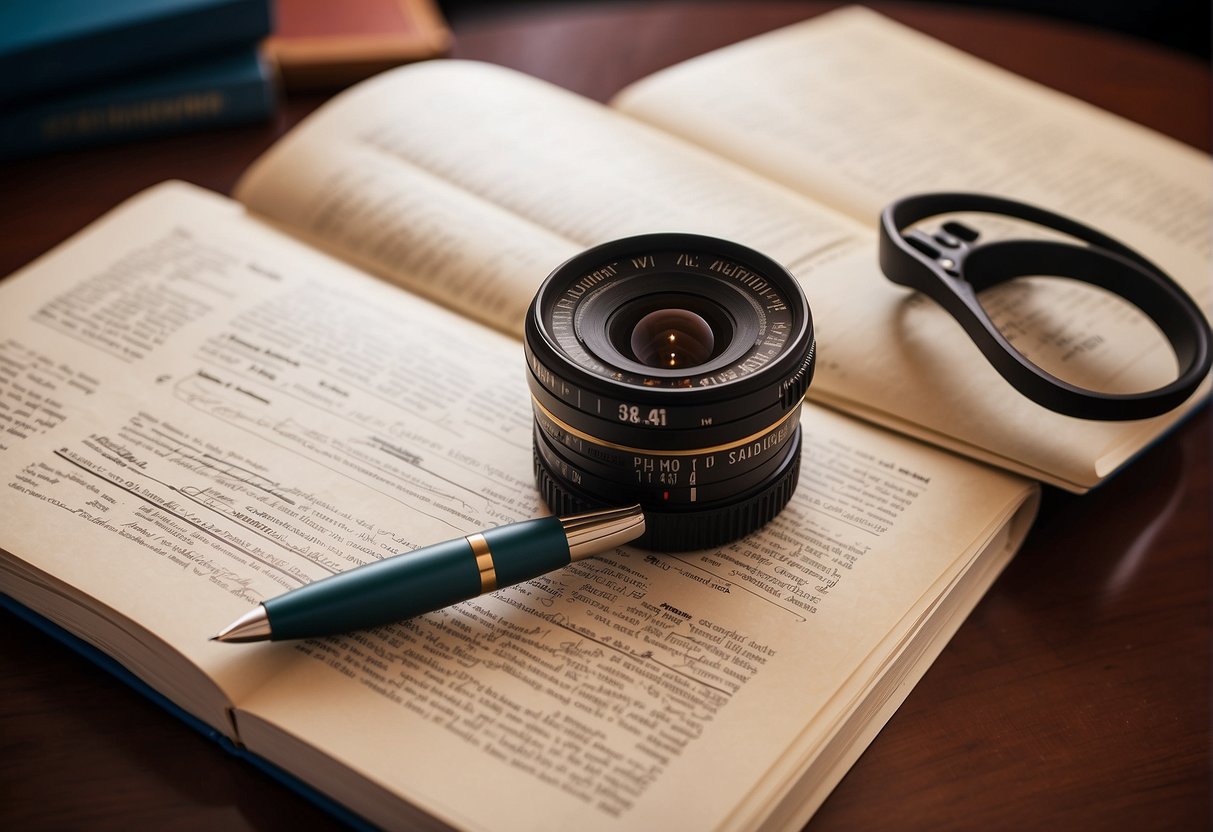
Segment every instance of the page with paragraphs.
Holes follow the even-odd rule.
[[[792,267],[829,258],[856,246],[862,231],[848,219],[682,141],[621,116],[599,104],[511,70],[475,62],[443,61],[409,66],[383,74],[344,93],[316,112],[251,167],[238,185],[235,196],[255,212],[283,225],[293,234],[391,280],[510,333],[521,334],[523,313],[541,282],[560,262],[594,244],[635,234],[678,231],[727,237],[759,250]]]
[[[878,693],[899,702],[921,662],[891,671],[943,603],[969,610],[987,583],[964,590],[968,574],[991,576],[1020,543],[1034,511],[1034,484],[812,406],[804,411],[804,463],[794,502],[763,531],[720,549],[677,556],[624,549],[426,616],[344,636],[295,643],[215,644],[207,638],[261,599],[386,555],[544,512],[531,477],[531,419],[520,342],[386,285],[276,232],[232,202],[177,182],[141,195],[1,286],[0,396],[29,414],[7,410],[0,448],[0,513],[25,519],[0,531],[0,589],[92,641],[189,710],[376,823],[393,826],[415,811],[474,829],[625,829],[676,821],[697,828],[751,828],[755,815],[729,821],[754,795],[796,783],[817,751]],[[72,610],[84,607],[114,626],[100,637]],[[196,694],[202,673],[222,697]],[[669,795],[697,795],[674,808]]]
[[[460,829],[542,829],[755,828],[777,794],[793,787],[838,730],[850,726],[848,752],[835,749],[830,761],[851,760],[875,732],[873,708],[886,719],[947,638],[926,649],[916,640],[959,583],[960,618],[941,624],[949,636],[1019,545],[1034,514],[1033,485],[809,405],[803,417],[806,442],[802,480],[789,507],[762,531],[717,550],[677,555],[625,549],[573,565],[551,575],[404,623],[302,645],[258,648],[293,653],[297,660],[251,697],[237,717],[244,739],[272,760],[294,761],[337,785],[336,799],[367,807],[372,821],[392,825],[397,794]],[[975,585],[961,584],[974,566],[982,579]],[[475,799],[460,785],[476,782]]]
[[[276,669],[275,659],[207,641],[218,629],[261,600],[365,562],[540,512],[529,469],[529,402],[515,383],[524,363],[519,343],[357,272],[253,221],[239,204],[179,183],[144,193],[0,287],[0,483],[0,516],[24,519],[0,531],[5,573],[0,587],[118,658],[188,711],[229,732],[226,708]],[[225,696],[207,688],[195,668],[212,677]]]
[[[871,228],[884,204],[909,194],[933,191],[978,191],[1024,200],[1071,216],[1138,247],[1202,299],[1209,299],[1203,283],[1213,249],[1213,234],[1206,221],[1213,209],[1209,157],[1190,146],[1002,69],[862,7],[847,7],[689,60],[645,78],[618,94],[611,106],[829,205]]]

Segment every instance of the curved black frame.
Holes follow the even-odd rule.
[[[1210,325],[1196,304],[1178,284],[1149,260],[1110,237],[1073,220],[1035,206],[985,194],[944,192],[915,195],[890,203],[880,216],[879,264],[887,277],[894,282],[922,292],[937,302],[957,320],[994,368],[1016,389],[1045,408],[1067,415],[1092,420],[1119,421],[1149,418],[1173,410],[1189,398],[1209,372],[1212,361]],[[1095,285],[1122,297],[1152,319],[1170,343],[1180,367],[1177,379],[1155,390],[1123,394],[1106,393],[1078,387],[1052,375],[1027,359],[997,330],[975,295],[982,290],[1027,274],[1064,277]],[[917,230],[904,234],[905,228],[930,217],[965,212],[986,213],[1010,216],[1060,231],[1089,245],[1039,240],[1014,240],[975,244],[976,237],[946,231],[933,235]]]

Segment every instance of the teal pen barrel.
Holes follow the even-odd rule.
[[[292,639],[334,634],[378,625],[411,617],[477,596],[481,591],[481,579],[470,543],[462,537],[382,560],[332,576],[263,602],[269,618],[273,640]]]
[[[481,532],[491,551],[496,572],[497,586],[506,586],[531,579],[569,564],[570,560],[568,540],[559,517],[546,517],[488,529]]]
[[[269,620],[273,641],[321,636],[381,625],[439,609],[495,589],[530,579],[570,563],[568,540],[559,518],[549,517],[488,529],[469,538],[458,538],[392,557],[329,577],[263,602]]]

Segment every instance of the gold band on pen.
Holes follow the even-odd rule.
[[[481,582],[481,594],[492,592],[497,588],[496,572],[492,554],[487,541],[481,532],[464,537],[470,545],[475,558]]]

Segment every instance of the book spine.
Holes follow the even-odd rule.
[[[276,111],[276,92],[269,73],[257,62],[258,71],[245,72],[236,77],[208,77],[184,78],[178,83],[165,83],[150,87],[139,86],[123,87],[41,104],[31,108],[0,114],[0,160],[9,159],[125,140],[161,136],[207,128],[266,119]]]
[[[149,68],[261,40],[272,31],[272,17],[269,0],[210,0],[206,2],[165,3],[156,13],[117,15],[107,26],[66,32],[62,38],[46,38],[11,49],[0,51],[0,77],[7,79],[0,87],[0,102],[27,101],[50,94],[109,80]]]

